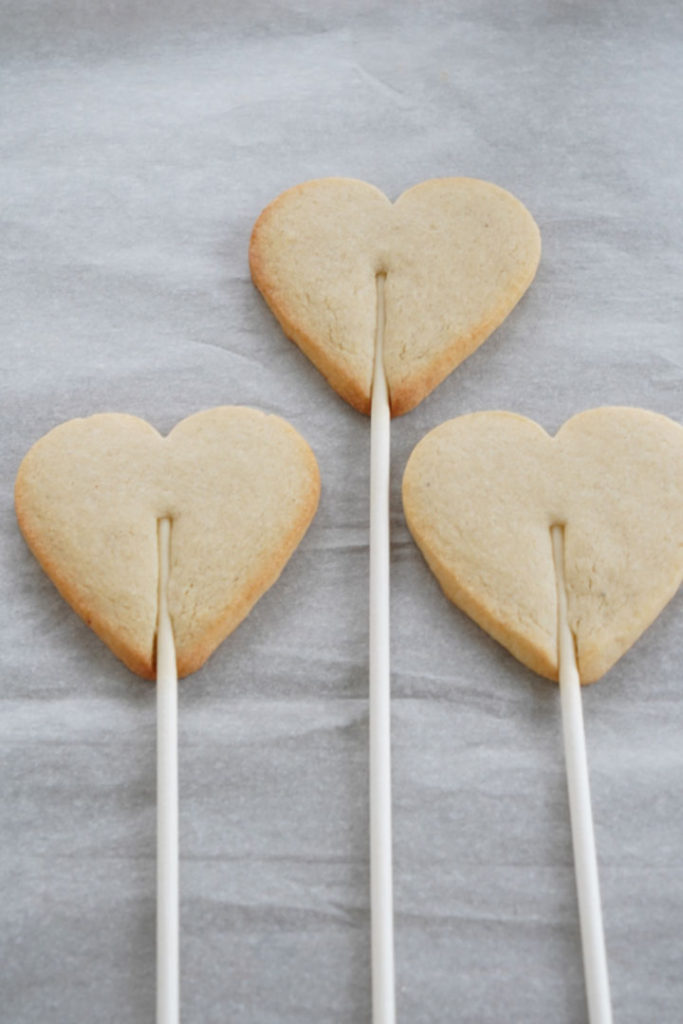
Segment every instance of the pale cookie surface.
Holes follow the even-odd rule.
[[[144,420],[124,414],[105,414],[69,421],[51,431],[33,446],[20,466],[14,492],[19,525],[32,551],[64,597],[127,666],[145,678],[153,678],[158,595],[158,519],[171,518],[169,602],[180,676],[198,669],[221,641],[242,621],[259,597],[274,583],[308,527],[317,507],[320,487],[316,459],[304,439],[284,420],[244,407],[220,407],[195,414],[179,423],[165,439]]]
[[[386,275],[385,299],[384,364],[393,416],[410,411],[493,332],[517,303],[533,279],[540,256],[540,236],[534,220],[524,206],[508,192],[492,184],[464,177],[428,180],[406,191],[393,205],[376,187],[354,179],[330,178],[308,182],[284,192],[263,211],[254,228],[249,252],[252,277],[288,336],[295,341],[341,395],[358,410],[369,414],[377,317],[377,275]]]
[[[683,428],[666,417],[637,409],[614,407],[586,411],[567,421],[553,439],[532,420],[505,412],[483,412],[457,418],[432,430],[415,448],[407,464],[403,485],[404,507],[409,528],[448,597],[529,667],[548,678],[557,679],[557,600],[550,530],[554,524],[564,525],[569,624],[575,638],[581,682],[587,683],[600,679],[647,628],[676,591],[683,577]]]

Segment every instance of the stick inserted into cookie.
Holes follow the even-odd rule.
[[[393,914],[390,683],[390,409],[383,357],[385,312],[384,296],[385,276],[381,274],[376,277],[377,295],[377,320],[371,408],[370,545],[369,703],[370,850],[371,884],[371,925],[373,1020],[376,1024],[393,1024],[395,1017]]]
[[[569,625],[564,567],[564,527],[556,524],[551,529],[557,586],[559,682],[568,791],[586,987],[590,1024],[612,1024],[610,991],[599,885],[597,856],[592,812],[580,683],[575,653],[574,638]]]
[[[422,439],[410,456],[404,475],[403,496],[408,527],[447,596],[524,664],[546,678],[559,681],[586,989],[591,1024],[609,1024],[612,1018],[586,754],[580,686],[599,680],[642,634],[676,592],[683,578],[683,427],[662,415],[639,409],[616,407],[590,410],[571,418],[553,438],[530,419],[507,412],[478,412],[441,424]]]
[[[330,177],[293,187],[278,197],[260,214],[252,234],[249,256],[252,277],[287,335],[296,342],[344,399],[360,412],[371,413],[369,730],[370,760],[372,983],[374,1024],[392,1024],[395,1016],[391,828],[389,596],[389,490],[390,418],[410,411],[489,336],[515,306],[533,279],[540,255],[540,234],[529,212],[511,194],[495,185],[469,178],[445,178],[424,182],[406,191],[393,205],[382,192],[365,182]]]
[[[156,640],[157,734],[157,1013],[157,1024],[177,1024],[179,1017],[179,897],[178,874],[178,781],[177,670],[174,641],[167,594],[170,569],[171,520],[163,517],[158,523],[159,559],[158,618]]]
[[[242,622],[261,595],[273,585],[304,535],[317,508],[321,484],[316,460],[306,441],[284,420],[247,407],[220,407],[195,414],[177,425],[166,438],[137,417],[107,413],[62,424],[40,439],[24,458],[16,478],[15,499],[18,522],[29,547],[65,599],[133,673],[157,682],[157,1024],[177,1024],[179,1018],[178,793],[177,679],[198,671],[221,642]]]

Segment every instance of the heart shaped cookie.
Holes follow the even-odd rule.
[[[320,490],[317,462],[307,443],[285,420],[244,407],[221,407],[196,414],[180,422],[165,439],[141,418],[110,413],[69,421],[51,431],[33,446],[19,468],[15,491],[17,518],[27,543],[62,595],[128,667],[145,678],[155,678],[155,636],[157,620],[158,556],[157,525],[160,518],[171,518],[169,605],[180,677],[197,670],[226,636],[243,620],[260,596],[274,583],[307,529],[316,509]]]
[[[404,510],[410,530],[447,596],[527,666],[550,679],[558,679],[556,586],[550,530],[556,524],[564,526],[565,566],[569,623],[575,639],[579,671],[582,683],[597,681],[640,636],[675,593],[683,577],[683,427],[663,416],[637,409],[615,407],[590,410],[571,418],[552,439],[534,421],[506,412],[475,413],[449,421],[430,432],[415,448],[406,467],[403,485]]]
[[[536,224],[524,206],[507,191],[486,182],[465,178],[434,179],[410,188],[393,205],[377,188],[355,179],[331,178],[308,182],[284,192],[261,213],[252,233],[249,257],[252,277],[287,335],[296,342],[344,399],[361,412],[369,413],[377,321],[377,276],[385,276],[384,361],[392,414],[398,416],[413,408],[490,335],[517,303],[534,277],[540,254],[540,237]]]

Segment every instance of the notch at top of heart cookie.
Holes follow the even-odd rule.
[[[377,276],[385,275],[384,365],[393,417],[410,411],[493,332],[516,305],[534,277],[540,255],[540,235],[532,216],[514,196],[496,185],[470,178],[445,178],[426,181],[404,192],[394,204],[374,186],[353,179],[331,178],[307,182],[285,191],[262,212],[253,229],[249,254],[252,277],[288,337],[295,341],[343,398],[362,413],[370,411],[377,314]]]

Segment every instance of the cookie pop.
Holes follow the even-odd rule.
[[[145,421],[129,415],[105,414],[69,421],[49,432],[30,449],[18,471],[14,497],[19,525],[32,552],[64,598],[131,670],[146,679],[157,679],[158,904],[157,909],[157,1024],[177,1024],[179,1016],[178,888],[177,679],[198,670],[225,637],[235,629],[279,575],[305,533],[317,507],[320,486],[316,459],[303,438],[284,420],[248,408],[220,407],[196,414],[180,422],[165,439]]]
[[[518,200],[499,187],[469,178],[445,178],[424,182],[405,192],[393,205],[379,189],[358,180],[331,178],[308,182],[284,192],[263,211],[254,226],[249,253],[252,277],[283,329],[319,369],[338,393],[358,411],[371,415],[370,532],[370,826],[373,1016],[374,1024],[392,1024],[395,1018],[394,997],[390,750],[389,565],[390,418],[410,411],[491,334],[517,303],[534,277],[540,254],[540,237],[534,220]]]
[[[675,594],[683,577],[683,428],[666,417],[638,409],[614,407],[590,410],[568,420],[553,439],[532,420],[506,412],[475,413],[446,422],[427,434],[410,455],[403,481],[404,508],[409,529],[447,596],[529,668],[547,678],[559,681],[573,844],[589,1016],[592,1024],[609,1024],[612,1018],[584,735],[580,686],[600,679],[633,644]]]

